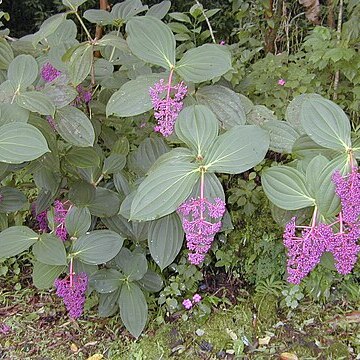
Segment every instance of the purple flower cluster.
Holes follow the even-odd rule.
[[[57,200],[54,203],[54,219],[55,235],[64,241],[67,239],[68,234],[65,225],[65,221],[68,210],[61,201]]]
[[[187,93],[187,86],[182,82],[181,82],[171,87],[171,73],[168,84],[165,84],[163,79],[156,83],[149,90],[154,110],[154,116],[158,123],[158,125],[154,127],[155,132],[160,132],[165,137],[170,136],[174,130],[174,125],[179,113],[183,107],[183,100]]]
[[[49,231],[47,216],[47,212],[46,210],[36,215],[36,220],[38,225],[39,231],[44,232],[46,232],[45,233]]]
[[[205,255],[209,250],[214,239],[215,234],[221,229],[221,219],[225,211],[225,202],[219,198],[215,198],[213,203],[206,199],[207,198],[192,198],[185,202],[178,208],[178,212],[182,217],[183,228],[186,235],[187,247],[190,251],[188,255],[189,262],[192,264],[197,265],[201,264],[205,259]]]
[[[4,335],[8,334],[11,330],[11,328],[7,325],[5,323],[1,323],[3,324],[0,324],[0,334]]]
[[[83,272],[76,274],[70,274],[70,278],[68,277],[64,279],[55,279],[54,285],[57,290],[56,291],[57,296],[63,298],[64,303],[71,318],[76,319],[80,317],[83,311],[85,300],[85,293],[87,288],[88,282],[88,277],[85,272]]]
[[[357,222],[360,214],[360,173],[358,167],[353,167],[351,172],[347,176],[342,177],[339,171],[334,172],[332,179],[336,187],[335,191],[337,195],[341,200],[342,214],[344,222],[348,223],[352,223]]]
[[[61,71],[58,70],[54,67],[48,62],[42,66],[40,73],[42,79],[46,82],[51,82],[57,78],[61,75]]]
[[[358,242],[360,238],[360,176],[358,168],[353,167],[351,172],[343,177],[337,170],[333,175],[332,179],[335,184],[335,191],[341,202],[341,211],[336,222],[332,224],[315,223],[316,211],[314,212],[312,225],[299,227],[295,224],[296,218],[292,218],[290,222],[286,225],[283,236],[284,244],[288,251],[287,269],[288,273],[288,281],[295,284],[299,284],[301,280],[313,270],[320,261],[321,257],[324,252],[331,252],[334,258],[337,271],[342,275],[349,274],[355,266],[360,249]],[[334,229],[335,223],[339,229]]]
[[[81,106],[83,104],[87,104],[91,101],[92,97],[92,93],[86,89],[81,85],[78,85],[76,88],[78,95],[73,102],[73,105],[77,107]]]
[[[195,304],[200,302],[202,299],[202,298],[199,294],[195,294],[192,299],[184,299],[184,302],[183,300],[182,304],[186,310],[190,310]]]

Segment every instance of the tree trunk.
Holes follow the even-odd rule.
[[[102,10],[110,11],[110,7],[107,0],[100,0],[99,8]],[[103,27],[99,25],[97,25],[96,28],[95,39],[97,39],[98,40],[102,38],[103,34]],[[99,58],[101,55],[99,51],[96,51],[94,55]]]
[[[277,35],[281,22],[282,11],[284,0],[278,0],[277,2],[275,12],[274,9],[274,0],[269,0],[269,5],[268,10],[265,14],[266,21],[272,19],[274,23],[274,26],[266,31],[265,38],[265,53],[275,53],[275,43]]]

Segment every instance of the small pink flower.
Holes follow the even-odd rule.
[[[0,334],[6,335],[7,334],[11,331],[11,328],[7,325],[3,323],[3,324],[0,325]]]
[[[223,40],[221,40],[219,44],[220,45],[224,45],[227,43]]]
[[[286,82],[284,79],[279,79],[278,81],[278,85],[283,86],[287,83]]]
[[[185,309],[189,310],[191,309],[193,305],[191,300],[190,299],[186,299],[182,302],[182,306],[183,305]]]
[[[203,299],[202,298],[199,294],[195,294],[193,297],[193,299],[194,303],[198,303],[199,302]]]

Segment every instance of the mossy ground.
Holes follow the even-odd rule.
[[[212,314],[206,320],[193,316],[190,311],[185,321],[182,316],[186,313],[179,313],[178,319],[159,326],[153,322],[149,323],[146,333],[135,341],[122,327],[118,316],[107,319],[99,319],[96,314],[96,308],[87,303],[91,309],[77,322],[69,321],[60,300],[52,294],[38,292],[32,287],[18,291],[6,290],[6,286],[0,292],[0,320],[11,327],[10,333],[0,335],[0,358],[13,360],[18,359],[24,360],[31,359],[38,360],[83,359],[146,360],[169,359],[278,359],[281,353],[297,354],[298,359],[360,359],[360,304],[334,304],[320,305],[304,302],[294,311],[277,310],[277,299],[269,297],[264,300],[258,312],[258,305],[250,299],[241,299],[233,306],[223,305],[212,310]]]

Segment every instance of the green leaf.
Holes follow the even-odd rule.
[[[33,246],[33,254],[37,260],[44,264],[51,265],[67,265],[66,253],[63,241],[56,236],[51,234],[43,234],[37,242]]]
[[[76,205],[81,207],[82,206],[87,206],[93,202],[95,198],[96,189],[95,186],[85,181],[78,181],[73,184],[70,188],[69,195],[69,199]]]
[[[65,226],[67,231],[71,237],[78,237],[85,234],[89,229],[91,225],[91,216],[90,212],[88,208],[79,208],[73,205],[66,215]]]
[[[210,80],[216,77],[223,75],[231,69],[231,56],[228,50],[223,46],[212,44],[206,44],[199,47],[188,50],[177,64],[175,69],[178,74],[183,80],[197,83]]]
[[[118,301],[120,294],[120,287],[119,289],[113,292],[105,294],[100,294],[99,299],[99,307],[98,312],[100,317],[108,317],[114,315],[118,309]]]
[[[232,174],[241,173],[253,167],[263,160],[269,147],[269,136],[267,132],[256,126],[252,125],[239,125],[219,136],[216,140],[205,158],[205,165],[208,170],[213,172],[228,173]]]
[[[293,145],[292,152],[294,156],[299,158],[302,159],[304,158],[317,156],[318,154],[327,155],[331,150],[325,148],[321,146],[312,140],[308,135],[304,134],[297,139]]]
[[[50,98],[40,92],[36,91],[29,91],[27,92],[23,92],[16,97],[16,103],[20,106],[32,112],[36,112],[42,115],[51,115],[53,116],[55,112],[55,108],[54,104],[50,99]]]
[[[204,157],[215,140],[218,134],[219,127],[218,122],[213,112],[207,107],[203,105],[193,105],[182,109],[175,124],[175,131],[178,138],[191,148],[195,150],[198,157]]]
[[[4,38],[1,38],[0,41],[0,70],[7,70],[10,64],[14,58],[14,54],[12,48]]]
[[[66,158],[66,160],[72,165],[76,167],[82,168],[86,168],[90,167],[99,166],[101,161],[99,156],[97,152],[96,152],[94,148],[90,147],[82,148],[74,147],[67,153]]]
[[[32,276],[34,285],[41,290],[52,288],[54,285],[54,281],[66,270],[66,266],[57,266],[44,264],[36,260],[33,266],[33,271]]]
[[[39,31],[34,34],[34,43],[39,42],[42,40],[47,38],[55,32],[63,22],[65,22],[66,17],[66,13],[59,13],[61,14],[56,14],[45,20],[40,27]]]
[[[173,12],[169,14],[169,16],[177,21],[183,22],[191,24],[191,19],[186,14],[179,12]]]
[[[151,87],[162,78],[167,76],[163,73],[159,74],[153,74],[140,76],[134,80],[129,81],[122,85],[120,89],[113,94],[109,100],[106,109],[106,115],[108,116],[115,115],[119,117],[127,117],[141,114],[152,109],[152,104],[149,92],[150,87]]]
[[[200,174],[196,165],[192,163],[178,161],[173,164],[168,162],[158,167],[156,171],[152,172],[140,185],[136,193],[131,206],[131,220],[140,220],[142,221],[153,220],[169,214],[176,210],[182,202],[186,200],[198,178]]]
[[[120,252],[114,259],[115,263],[122,271],[126,277],[129,281],[133,281],[140,280],[148,270],[148,266],[146,258],[143,254],[139,253],[132,252],[126,248],[122,248]]]
[[[101,269],[92,274],[90,280],[90,285],[98,292],[102,294],[110,293],[115,291],[120,288],[121,284],[121,279],[125,277],[118,271],[114,269],[110,268],[111,269]]]
[[[0,213],[5,213],[14,212],[19,210],[22,209],[27,202],[27,198],[26,197],[22,192],[15,188],[7,187],[1,187],[0,190]]]
[[[30,115],[29,111],[19,106],[15,103],[11,104],[3,103],[4,104],[0,104],[0,126],[10,123],[15,122],[27,123],[29,119],[29,115]]]
[[[265,170],[262,174],[262,185],[265,193],[270,200],[272,202],[277,206],[283,209],[290,210],[295,210],[315,205],[315,201],[311,196],[306,186],[305,176],[299,171],[293,168],[286,166],[276,166]]]
[[[332,180],[333,173],[337,170],[343,175],[347,174],[350,170],[350,165],[347,154],[341,154],[328,163],[325,167],[321,168],[318,174],[317,181],[317,187],[315,195],[316,204],[318,208],[321,215],[325,218],[330,218],[337,215],[340,209],[340,201],[338,197],[335,193],[335,186]]]
[[[163,287],[163,281],[160,275],[159,275],[150,269],[147,270],[147,271],[141,279],[137,281],[137,282],[144,290],[152,292],[159,292]]]
[[[152,222],[149,228],[148,237],[148,244],[151,256],[159,267],[162,270],[173,262],[182,247],[184,236],[184,232],[178,214],[174,213]]]
[[[1,258],[6,258],[14,256],[26,250],[31,246],[38,240],[39,236],[33,231],[29,228],[25,226],[13,226],[4,230],[0,234],[0,238]]]
[[[112,154],[104,160],[104,163],[102,171],[104,174],[108,174],[119,173],[124,167],[126,163],[126,158],[124,155],[120,154]]]
[[[0,162],[19,164],[26,161],[30,161],[36,159],[45,153],[49,151],[47,143],[43,135],[38,129],[31,125],[23,123],[10,123],[0,127]]]
[[[62,0],[63,5],[68,7],[74,11],[78,11],[77,10],[78,7],[88,1],[86,0]]]
[[[101,10],[95,9],[89,9],[91,10],[86,10],[83,15],[84,18],[90,22],[104,26],[105,25],[111,25],[115,19],[115,18],[112,13],[109,12],[105,10],[99,9]]]
[[[147,15],[146,17],[134,17],[127,22],[126,29],[128,36],[127,41],[130,49],[134,55],[146,62],[156,65],[162,66],[163,68],[170,69],[175,65],[175,50],[176,44],[174,36],[169,28],[160,20]]]
[[[338,105],[327,99],[314,97],[302,103],[300,117],[302,126],[311,139],[323,147],[339,150],[346,150],[351,147],[351,128],[350,123],[345,113]]]
[[[132,283],[128,283],[122,287],[119,299],[120,315],[123,322],[125,326],[134,337],[137,338],[139,337],[145,326],[147,319],[148,308],[146,300],[144,295],[140,288],[136,284]]]
[[[68,105],[73,101],[75,100],[78,95],[78,93],[74,87],[66,85],[61,84],[57,84],[56,82],[52,83],[47,83],[42,91],[42,93],[46,95],[52,102],[57,108],[62,108],[67,105]]]
[[[171,1],[166,0],[154,5],[147,11],[146,16],[150,16],[160,19],[164,18],[168,12],[171,6]]]
[[[207,106],[210,108],[225,129],[229,129],[237,125],[244,125],[246,122],[246,114],[239,95],[227,87],[217,85],[201,87],[196,93],[196,98],[198,102]]]
[[[329,161],[327,158],[322,155],[317,155],[316,157],[312,158],[308,165],[307,165],[305,174],[307,187],[313,198],[315,198],[319,190],[319,178],[320,174],[324,168],[328,165]]]
[[[141,0],[126,0],[122,2],[115,4],[112,9],[111,12],[118,21],[125,21],[142,12],[148,9],[148,6],[143,6]]]
[[[320,95],[316,94],[302,94],[300,95],[295,97],[289,104],[286,110],[285,117],[286,121],[288,122],[296,128],[300,134],[305,134],[305,130],[303,128],[301,124],[301,108],[303,104],[304,103],[310,99],[319,99],[323,98]]]
[[[300,137],[300,133],[288,123],[284,121],[272,120],[267,120],[260,126],[265,130],[269,132],[270,140],[270,144],[269,149],[276,152],[283,153],[291,153],[296,140]]]
[[[108,217],[113,216],[119,212],[120,206],[120,199],[117,193],[111,190],[104,188],[98,187],[95,191],[95,197],[93,201],[88,205],[88,207],[92,215],[100,217]]]
[[[72,253],[75,254],[76,258],[87,264],[97,265],[105,263],[113,258],[120,250],[123,244],[124,240],[121,236],[114,232],[107,230],[96,230],[88,234],[83,235],[73,242]]]
[[[80,110],[72,106],[66,106],[56,111],[54,120],[56,124],[56,129],[62,138],[66,141],[73,145],[81,147],[92,147],[94,143],[95,139],[95,134],[93,126],[91,122],[87,116]]]
[[[158,158],[159,158],[164,154],[168,153],[170,149],[163,139],[159,137],[154,137],[150,138],[147,138],[141,142],[137,150],[131,153],[128,159],[129,164],[128,165],[130,169],[138,174],[138,175],[143,176],[146,174]]]
[[[92,65],[93,59],[93,45],[86,43],[77,47],[72,54],[70,59],[69,72],[70,79],[75,86],[81,84],[86,78],[90,73]]]
[[[35,59],[30,55],[18,55],[10,64],[8,70],[8,78],[15,89],[25,88],[31,85],[36,80],[38,73],[38,65]]]

